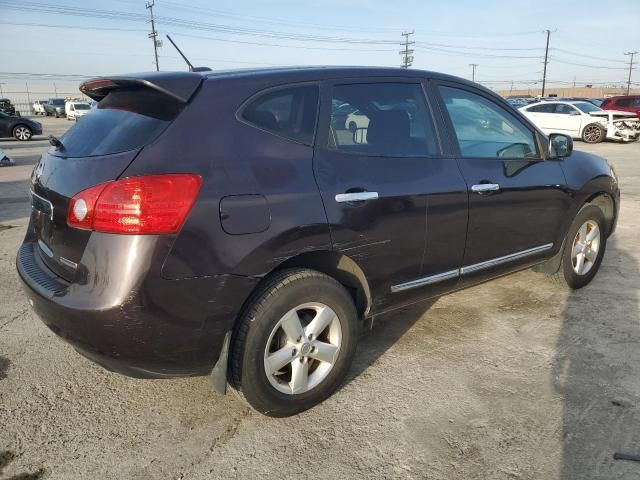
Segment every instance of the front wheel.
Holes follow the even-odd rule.
[[[32,136],[32,132],[30,128],[24,125],[19,125],[14,128],[13,133],[14,138],[15,138],[20,141],[26,141],[30,140]]]
[[[587,205],[581,209],[571,226],[566,238],[560,269],[553,277],[556,281],[573,289],[579,289],[591,282],[600,267],[606,246],[607,234],[607,225],[601,209],[592,205]]]
[[[317,271],[301,269],[289,269],[276,274],[253,296],[241,317],[232,341],[230,364],[230,383],[253,408],[266,415],[277,417],[289,416],[313,407],[331,395],[343,382],[355,352],[359,327],[356,310],[351,297],[344,287],[334,279]]]
[[[585,143],[599,143],[603,141],[606,133],[603,127],[597,124],[591,124],[586,126],[583,130],[582,134],[582,138]]]

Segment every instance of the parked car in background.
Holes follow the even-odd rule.
[[[37,115],[45,115],[46,111],[45,113],[44,104],[48,101],[46,100],[37,100],[33,102],[32,109],[34,114]]]
[[[544,101],[520,108],[520,111],[546,133],[561,133],[576,138],[580,138],[587,143],[601,143],[605,138],[624,142],[635,141],[640,133],[635,128],[636,120],[635,115],[627,112],[605,111],[591,103],[582,101]]]
[[[44,323],[84,355],[114,371],[138,377],[209,376],[215,388],[224,393],[228,382],[254,409],[271,416],[289,416],[322,402],[343,383],[352,361],[364,319],[533,266],[572,289],[585,287],[596,275],[618,216],[620,197],[616,173],[603,157],[573,150],[572,138],[554,133],[548,137],[494,92],[462,78],[412,69],[332,67],[213,72],[166,72],[93,79],[80,86],[82,93],[100,102],[97,109],[67,131],[58,144],[44,153],[31,176],[32,213],[16,266],[32,306]],[[351,136],[348,124],[332,121],[333,110],[347,104],[367,119],[362,137]],[[215,111],[215,134],[211,134],[211,111]]]
[[[9,115],[0,112],[0,138],[13,137],[17,140],[22,141],[27,141],[31,139],[33,135],[37,135],[42,134],[42,124],[33,120],[26,118]]]
[[[531,97],[517,97],[513,98],[507,98],[506,101],[515,108],[519,108],[538,101],[538,99]]]
[[[602,99],[598,99],[581,97],[565,97],[563,98],[555,98],[551,100],[555,101],[576,102],[576,101],[593,103],[592,104],[599,107],[602,102]]]
[[[602,109],[607,110],[613,110],[631,112],[636,114],[640,119],[640,96],[619,96],[617,97],[611,97],[604,100],[601,106]]]
[[[45,115],[50,116],[52,115],[58,118],[65,115],[65,100],[61,98],[51,98],[43,105],[45,110]]]
[[[87,114],[91,111],[91,106],[85,102],[80,102],[70,101],[65,103],[65,111],[67,119],[68,120],[78,121],[79,118]]]
[[[0,113],[4,113],[4,114],[13,116],[16,115],[16,111],[14,106],[8,98],[0,98]]]

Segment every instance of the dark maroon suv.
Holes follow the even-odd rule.
[[[32,213],[26,237],[17,257],[17,267],[33,307],[45,324],[84,355],[111,370],[140,378],[209,375],[216,389],[223,392],[230,383],[256,410],[272,416],[286,416],[316,405],[341,386],[352,360],[363,319],[531,266],[553,275],[573,289],[587,285],[596,274],[617,219],[619,192],[615,172],[602,157],[573,151],[571,139],[561,135],[545,136],[509,104],[486,89],[462,79],[424,71],[377,68],[292,68],[212,73],[157,73],[95,79],[82,84],[81,91],[100,103],[45,153],[32,173]]]

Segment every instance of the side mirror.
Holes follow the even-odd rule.
[[[570,156],[573,150],[573,141],[571,137],[561,134],[554,134],[549,134],[549,151],[551,159],[555,159],[562,158]]]

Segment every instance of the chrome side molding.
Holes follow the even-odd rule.
[[[460,269],[453,270],[421,278],[404,283],[396,285],[391,286],[391,292],[395,293],[431,284],[458,277],[460,274]]]
[[[530,256],[549,250],[553,247],[553,242],[504,256],[495,258],[487,261],[465,266],[461,268],[440,273],[420,278],[407,282],[391,286],[391,292],[394,293],[428,285],[455,278],[487,268],[489,268]]]
[[[471,265],[462,267],[461,272],[462,275],[499,265],[522,258],[549,250],[553,247],[553,242],[548,244],[542,245],[518,252]]]

